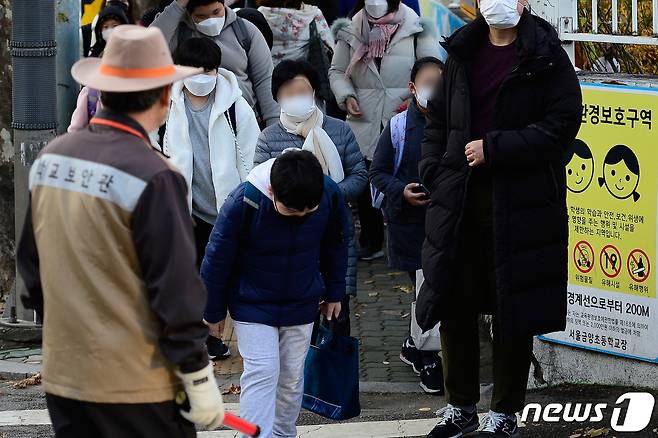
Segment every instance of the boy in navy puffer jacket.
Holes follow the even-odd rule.
[[[261,426],[263,436],[296,436],[296,423],[302,403],[304,362],[310,345],[313,323],[320,308],[328,320],[340,315],[340,301],[345,296],[348,240],[348,219],[342,192],[330,178],[324,176],[321,165],[312,153],[295,149],[254,168],[244,183],[231,193],[222,208],[210,238],[201,271],[208,293],[208,302],[204,316],[211,329],[225,319],[228,309],[234,322],[240,352],[244,360],[244,371],[241,378],[241,417]]]

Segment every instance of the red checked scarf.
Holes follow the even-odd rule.
[[[399,27],[402,20],[402,12],[400,8],[398,11],[390,13],[379,19],[373,19],[363,10],[359,11],[355,17],[355,22],[359,25],[361,43],[354,53],[345,73],[346,77],[350,77],[355,68],[364,69],[374,59],[383,57],[392,37]]]

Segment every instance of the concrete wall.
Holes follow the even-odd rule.
[[[540,371],[544,380],[550,385],[562,383],[582,383],[606,385],[615,385],[635,387],[645,387],[658,390],[658,364],[628,359],[620,357],[534,339],[534,353],[540,365]],[[532,368],[528,387],[533,388],[541,386],[532,376],[533,371]]]
[[[11,139],[11,59],[8,46],[11,32],[11,0],[0,0],[0,298],[9,292],[14,276],[14,219],[13,162],[14,150]]]

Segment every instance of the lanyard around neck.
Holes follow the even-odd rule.
[[[144,134],[133,128],[125,124],[111,120],[98,117],[94,117],[89,123],[93,125],[99,125],[111,127],[125,132],[135,136],[143,140],[149,145],[151,144],[148,138]]]

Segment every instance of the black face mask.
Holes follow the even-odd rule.
[[[276,206],[276,203],[274,203],[274,209],[278,216],[290,224],[299,225],[303,224],[309,217],[315,213],[315,211],[309,213],[303,216],[290,216],[281,214],[278,210]]]
[[[284,216],[285,220],[291,224],[296,225],[301,225],[308,219],[308,215],[304,215],[306,216]]]

